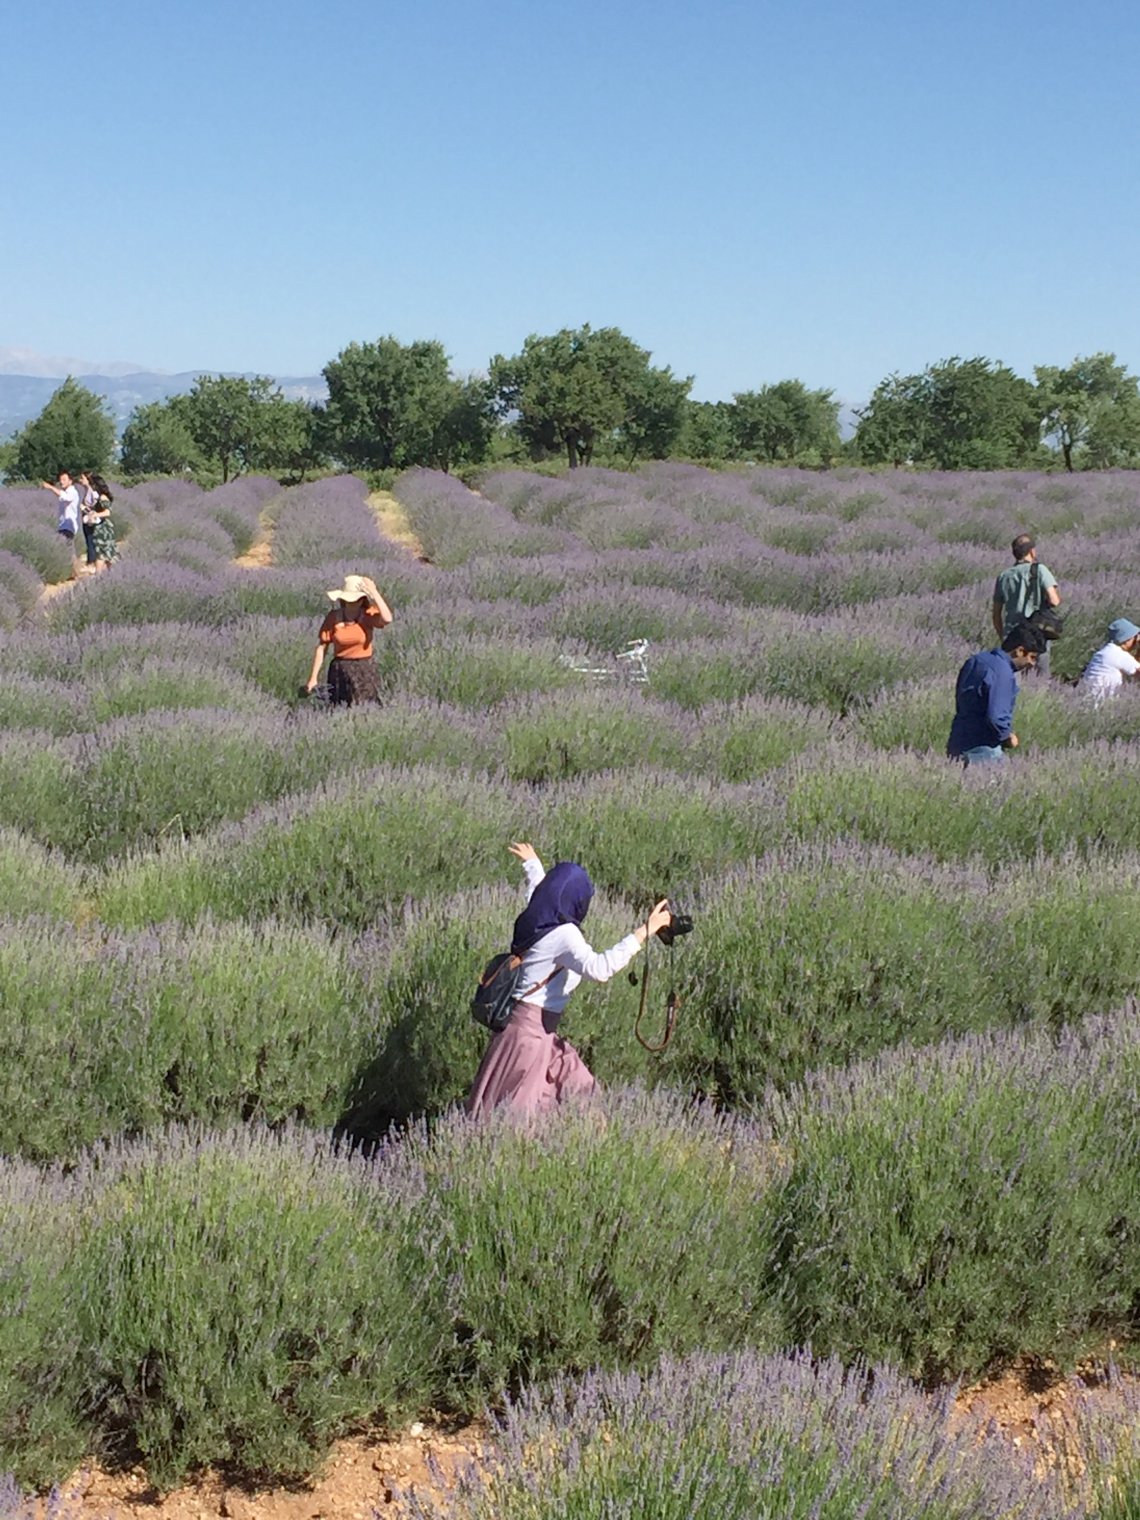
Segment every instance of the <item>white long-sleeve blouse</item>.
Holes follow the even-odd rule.
[[[605,952],[594,951],[577,925],[566,924],[553,929],[536,942],[524,955],[519,982],[520,999],[557,1015],[563,1011],[571,994],[583,979],[604,983],[626,967],[642,946],[635,933],[630,933]],[[535,858],[523,862],[528,888],[528,901],[546,873],[541,861]],[[545,986],[536,987],[556,970]]]

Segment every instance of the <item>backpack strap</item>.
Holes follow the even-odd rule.
[[[514,1000],[518,1002],[525,1002],[529,996],[545,987],[557,974],[560,970],[565,969],[556,965],[552,971],[541,981],[528,988],[526,992],[518,994]]]

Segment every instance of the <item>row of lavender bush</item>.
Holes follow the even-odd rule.
[[[602,1372],[557,1380],[551,1390],[533,1390],[509,1404],[483,1462],[466,1468],[442,1493],[410,1492],[410,1520],[594,1520],[754,1520],[760,1516],[791,1520],[850,1520],[871,1515],[877,1520],[1129,1520],[1140,1497],[1135,1399],[1126,1394],[1118,1416],[1106,1415],[1077,1385],[1072,1402],[1084,1463],[1072,1464],[1073,1430],[1049,1429],[1061,1459],[1043,1471],[1038,1453],[1016,1449],[955,1412],[948,1396],[930,1400],[886,1366],[845,1367],[835,1358],[762,1355],[747,1350],[730,1356],[667,1358],[649,1374]]]
[[[780,845],[849,839],[949,861],[979,861],[1000,874],[1011,857],[1029,863],[1033,892],[1048,874],[1072,869],[1066,861],[1120,857],[1140,839],[1140,795],[1131,778],[1135,746],[1094,744],[1006,768],[1000,776],[964,775],[946,761],[827,745],[756,781],[736,783],[639,767],[536,786],[476,770],[429,765],[365,767],[405,746],[432,748],[431,734],[377,726],[354,767],[337,758],[304,767],[326,734],[282,738],[280,757],[239,724],[200,717],[111,732],[81,776],[62,742],[45,743],[33,732],[8,737],[0,748],[0,823],[20,827],[42,844],[81,848],[107,865],[84,880],[107,924],[130,928],[170,919],[267,917],[324,918],[358,929],[407,896],[431,895],[501,880],[505,841],[532,836],[550,857],[582,859],[600,885],[622,893],[681,892],[696,875],[746,862]],[[301,792],[255,808],[260,782],[272,793],[293,778]],[[27,912],[26,898],[18,890],[0,912]]]
[[[892,752],[887,740],[915,713],[935,737],[939,693],[919,688],[873,707],[862,721],[838,727],[810,707],[761,699],[704,708],[698,716],[646,702],[633,709],[595,692],[508,698],[492,713],[411,697],[362,713],[282,712],[239,676],[223,677],[169,661],[108,677],[74,699],[71,688],[49,680],[0,683],[0,709],[37,725],[10,724],[0,736],[0,826],[12,827],[77,861],[118,863],[122,879],[156,874],[146,856],[160,851],[168,900],[188,873],[202,876],[206,895],[179,909],[155,903],[157,917],[209,908],[229,916],[224,881],[247,839],[305,834],[314,815],[354,814],[364,838],[397,819],[414,768],[441,808],[476,787],[471,816],[445,826],[477,846],[498,828],[538,830],[559,853],[585,846],[616,886],[636,887],[643,860],[658,881],[708,857],[706,843],[683,836],[697,812],[745,809],[724,863],[743,861],[780,841],[853,838],[947,859],[982,858],[998,869],[1005,855],[1118,852],[1136,843],[1140,801],[1132,780],[1140,705],[1134,693],[1087,713],[1046,693],[1026,700],[1025,754],[998,774],[970,775],[935,752]],[[615,787],[642,820],[653,806],[660,826],[648,856],[639,846],[627,863],[585,816],[567,838],[567,809],[608,812]],[[375,862],[386,899],[411,887],[399,853]],[[83,700],[107,718],[87,732],[59,735],[38,725],[80,719]],[[429,854],[411,863],[417,890],[446,890],[453,884],[446,870],[432,877]],[[264,913],[291,911],[268,878],[257,890]],[[292,863],[300,883],[322,869],[321,860],[302,848]],[[246,705],[242,711],[212,705],[227,696]],[[204,705],[179,709],[177,697]]]
[[[110,932],[88,915],[76,937],[56,919],[37,917],[0,922],[0,1027],[5,1058],[0,1079],[0,1151],[37,1158],[70,1157],[85,1145],[178,1122],[294,1119],[359,1135],[378,1134],[393,1120],[438,1113],[464,1096],[486,1039],[465,1012],[477,968],[506,941],[519,899],[514,887],[502,884],[390,905],[388,916],[354,933],[341,915],[335,937],[326,925],[240,918]],[[1056,1034],[1094,1008],[1116,1006],[1140,983],[1140,908],[1119,882],[1136,875],[1137,859],[1070,866],[1027,894],[1022,877],[994,880],[981,871],[846,845],[781,849],[751,865],[707,875],[682,897],[700,928],[667,969],[654,951],[652,1034],[672,975],[684,1008],[678,1036],[663,1056],[649,1056],[632,1036],[640,992],[623,978],[575,996],[568,1032],[604,1084],[649,1081],[739,1108],[759,1108],[772,1084],[784,1089],[813,1069],[841,1066],[899,1045],[1023,1025]],[[599,945],[616,941],[647,905],[604,895],[591,910],[590,933]],[[342,854],[326,871],[331,897],[373,899],[373,890]],[[25,891],[30,871],[41,886],[28,905],[41,912],[55,881],[16,850],[12,872]],[[107,909],[99,897],[69,903],[75,916]]]
[[[351,566],[373,569],[401,614],[415,607],[426,622],[454,627],[458,621],[615,647],[629,637],[649,636],[673,646],[680,633],[737,644],[744,664],[775,635],[774,661],[793,667],[805,642],[828,641],[836,658],[851,660],[843,646],[861,640],[882,653],[854,694],[932,669],[952,671],[965,649],[989,638],[989,590],[1013,528],[1028,526],[1056,535],[1042,547],[1065,587],[1071,630],[1056,652],[1061,674],[1075,674],[1112,616],[1128,611],[1131,583],[1118,569],[1136,550],[1136,492],[1128,480],[1066,483],[993,479],[951,498],[938,477],[875,477],[872,484],[834,479],[807,489],[791,472],[758,472],[752,477],[656,471],[637,478],[590,470],[584,482],[553,482],[517,475],[486,487],[516,494],[556,492],[578,504],[566,519],[581,527],[582,505],[620,536],[640,514],[666,514],[669,520],[632,547],[616,547],[606,538],[534,525],[443,476],[420,472],[402,480],[398,489],[441,564],[433,570],[380,545],[360,481],[346,477],[282,493],[269,482],[238,482],[206,496],[176,485],[136,488],[124,508],[141,518],[119,575],[55,600],[46,613],[54,630],[87,629],[103,621],[186,620],[223,626],[248,613],[316,616],[323,585]],[[275,519],[278,574],[234,570],[227,560],[249,536],[224,527],[242,515]],[[512,535],[520,531],[527,553],[514,553]],[[841,685],[827,700],[840,704],[850,696]],[[851,519],[851,502],[860,503],[865,515]]]
[[[835,1358],[743,1353],[664,1358],[650,1373],[592,1372],[580,1378],[560,1377],[549,1390],[530,1389],[507,1405],[476,1463],[466,1464],[440,1488],[406,1485],[400,1495],[410,1520],[592,1520],[599,1515],[624,1520],[749,1520],[778,1514],[781,1520],[844,1520],[873,1514],[877,1520],[1131,1520],[1140,1501],[1135,1395],[1115,1378],[1107,1391],[1122,1402],[1110,1413],[1077,1382],[1069,1392],[1073,1423],[1047,1426],[1042,1433],[1055,1447],[1058,1459],[1043,1470],[1038,1453],[1013,1447],[954,1409],[947,1395],[932,1401],[886,1366],[843,1367]],[[0,1518],[13,1520],[82,1520],[81,1496],[63,1491],[41,1506],[10,1477],[0,1481]]]
[[[173,1133],[149,1143],[95,1152],[65,1173],[8,1161],[0,1172],[0,1455],[27,1482],[60,1476],[89,1450],[138,1451],[160,1485],[202,1462],[224,1460],[263,1476],[307,1473],[335,1434],[357,1418],[436,1409],[470,1415],[511,1388],[592,1367],[649,1367],[661,1354],[810,1345],[816,1357],[867,1358],[926,1379],[973,1374],[1019,1350],[1066,1361],[1131,1330],[1140,1288],[1140,1252],[1128,1222],[1140,1182],[1140,1140],[1132,1120],[1140,1061],[1140,1016],[1135,1005],[1056,1040],[1026,1032],[974,1037],[811,1078],[752,1123],[682,1106],[674,1097],[620,1094],[524,1127],[454,1118],[388,1143],[370,1161],[296,1132]]]

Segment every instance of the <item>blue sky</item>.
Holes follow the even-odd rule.
[[[310,375],[352,340],[438,338],[464,372],[560,326],[617,325],[711,400],[792,375],[860,401],[887,372],[982,352],[1021,371],[1105,348],[1140,369],[1140,180],[1135,102],[1140,10],[1114,1],[905,0],[586,0],[558,8],[535,0],[319,0],[184,0],[170,4],[48,0],[9,7],[4,21],[5,235],[0,242],[0,344],[174,371],[208,368]]]

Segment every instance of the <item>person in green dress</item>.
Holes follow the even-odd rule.
[[[99,473],[80,474],[80,482],[95,494],[95,502],[91,510],[93,521],[91,527],[91,538],[95,569],[101,571],[109,569],[118,556],[116,536],[111,514],[113,495],[108,484]]]

